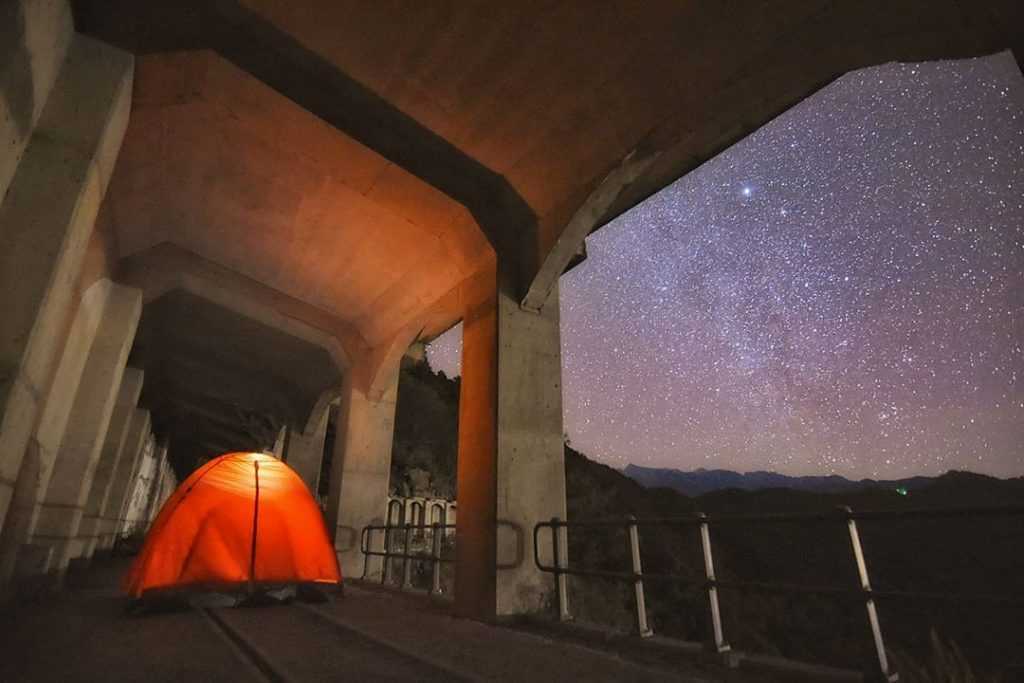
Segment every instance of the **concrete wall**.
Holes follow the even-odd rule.
[[[78,35],[68,35],[69,16],[59,2],[5,2],[0,28],[0,50],[13,50],[11,61],[0,62],[5,113],[13,117],[0,131],[20,154],[4,155],[0,175],[6,190],[0,208],[0,310],[4,311],[4,324],[0,331],[0,525],[4,520],[23,459],[66,340],[66,327],[76,294],[75,285],[93,226],[124,134],[130,108],[133,61],[131,55]],[[17,44],[33,46],[26,53],[34,56],[25,75],[26,51]],[[56,64],[61,64],[51,88],[45,86]],[[32,106],[26,107],[26,83],[31,84]],[[44,106],[35,103],[48,90]],[[14,37],[14,48],[4,39]],[[10,27],[19,20],[22,28]]]
[[[107,292],[100,321],[90,346],[56,457],[40,502],[32,534],[35,541],[52,545],[56,548],[54,561],[57,572],[63,570],[71,558],[81,556],[86,546],[78,535],[103,448],[103,444],[121,385],[122,378],[141,312],[141,291],[104,281],[93,286],[104,288]]]
[[[141,392],[144,376],[142,370],[126,367],[103,445],[93,482],[85,509],[79,534],[85,546],[83,556],[91,558],[100,540],[101,516],[110,498],[119,470],[123,468],[129,468],[134,464],[128,456],[123,457],[131,421]]]

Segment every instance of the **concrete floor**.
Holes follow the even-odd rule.
[[[8,604],[0,616],[0,681],[146,681],[316,681],[337,680],[374,681],[438,681],[447,680],[496,681],[707,681],[719,679],[706,672],[641,664],[591,647],[514,629],[449,617],[447,605],[416,596],[349,585],[344,598],[321,605],[278,605],[268,607],[173,611],[138,617],[125,614],[126,602],[115,587],[126,562],[105,561],[74,580],[77,586],[30,603]]]

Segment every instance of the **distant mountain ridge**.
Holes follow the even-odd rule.
[[[755,490],[782,488],[819,493],[835,493],[867,488],[903,488],[909,491],[917,490],[934,482],[938,477],[918,476],[893,480],[875,480],[871,479],[851,480],[838,475],[820,476],[790,476],[768,471],[741,473],[728,470],[699,468],[693,471],[685,471],[669,468],[651,468],[630,464],[622,471],[626,476],[648,488],[668,488],[692,497],[724,489]]]

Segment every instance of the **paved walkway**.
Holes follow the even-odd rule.
[[[138,617],[125,614],[126,600],[116,591],[116,579],[126,566],[123,560],[102,563],[77,580],[78,586],[30,604],[5,605],[0,614],[0,681],[138,681],[148,683],[179,681],[406,681],[586,681],[691,682],[723,680],[711,671],[637,663],[598,649],[547,636],[451,617],[446,605],[419,596],[348,585],[345,597],[320,605],[279,605],[257,608],[183,609]]]

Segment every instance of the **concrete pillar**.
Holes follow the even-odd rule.
[[[28,442],[15,487],[15,493],[0,539],[0,581],[10,578],[12,569],[21,562],[14,559],[24,551],[39,512],[38,505],[46,491],[72,407],[92,344],[95,340],[112,283],[108,280],[101,280],[93,285],[82,295],[56,370],[32,436]]]
[[[330,410],[330,405],[326,405],[312,416],[305,430],[291,429],[286,450],[285,459],[288,465],[297,472],[306,484],[312,495],[316,497],[324,453],[324,446]]]
[[[552,579],[535,568],[531,531],[537,522],[566,515],[561,393],[559,307],[557,286],[539,314],[521,310],[509,275],[501,268],[481,273],[469,287],[467,301],[472,302],[465,316],[460,400],[456,548],[456,609],[464,615],[484,618],[541,611],[551,594]],[[549,548],[542,547],[542,562],[551,563]]]
[[[146,443],[149,438],[151,416],[148,410],[136,408],[132,411],[124,449],[125,467],[119,468],[112,485],[111,492],[101,514],[98,547],[105,550],[113,548],[118,535],[123,527],[127,518],[127,509],[143,464]]]
[[[328,507],[328,523],[334,525],[336,548],[344,577],[359,577],[363,570],[363,556],[359,549],[361,529],[370,524],[382,524],[384,507],[388,494],[398,380],[397,362],[378,396],[371,396],[353,384],[351,371],[346,377],[342,393],[331,473],[331,489]],[[376,546],[382,547],[382,536],[378,535]]]
[[[92,344],[72,406],[56,461],[40,506],[33,536],[36,542],[55,546],[53,569],[59,573],[66,568],[69,560],[82,554],[85,545],[77,536],[121,383],[128,355],[134,338],[142,307],[142,296],[140,290],[114,284],[110,288],[96,336]]]
[[[142,519],[147,529],[149,524],[157,515],[162,504],[161,494],[165,485],[165,477],[169,476],[169,465],[167,461],[169,447],[166,438],[157,443],[155,451],[155,469],[150,491],[147,496]]]
[[[88,239],[123,137],[129,114],[133,63],[129,54],[79,35],[73,36],[57,77],[0,204],[0,308],[5,316],[0,331],[0,525],[4,521],[16,478],[61,346],[66,338],[64,327],[74,298],[74,283],[81,265]]]
[[[148,502],[154,478],[158,476],[157,467],[157,451],[155,438],[147,431],[143,444],[142,452],[138,474],[135,478],[130,495],[118,528],[117,534],[122,537],[134,535],[144,529]]]
[[[129,467],[133,464],[125,453],[125,446],[133,413],[141,392],[144,376],[142,371],[129,367],[125,369],[120,388],[103,445],[80,528],[79,535],[85,545],[83,557],[91,558],[99,544],[101,515],[110,497],[119,469]]]
[[[286,425],[282,425],[275,439],[271,452],[277,459],[283,459],[284,456],[287,449],[287,445],[290,435],[290,428]]]

